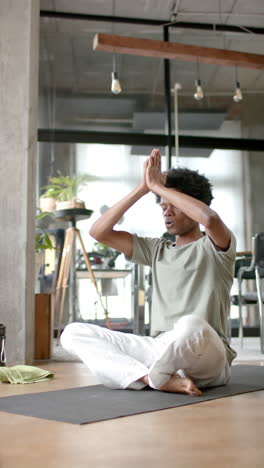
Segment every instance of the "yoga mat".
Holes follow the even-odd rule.
[[[0,398],[0,411],[75,424],[84,424],[121,417],[187,405],[200,403],[206,401],[264,389],[264,366],[239,365],[232,367],[231,378],[228,385],[203,389],[203,395],[199,397],[193,397],[188,395],[160,392],[147,387],[141,391],[131,390],[112,390],[101,385],[97,385],[30,394],[26,394]]]

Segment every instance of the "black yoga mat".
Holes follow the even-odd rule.
[[[0,411],[76,424],[85,424],[115,418],[182,406],[225,397],[264,389],[264,366],[239,365],[232,367],[231,379],[226,386],[205,388],[201,397],[193,397],[186,395],[161,392],[147,388],[139,391],[133,390],[113,390],[100,385],[73,388],[62,390],[20,395],[0,398]]]

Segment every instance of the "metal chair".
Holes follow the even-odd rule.
[[[264,353],[264,347],[263,324],[264,326],[263,308],[264,296],[261,291],[261,278],[264,278],[264,233],[260,232],[252,238],[252,257],[244,257],[236,260],[235,271],[235,276],[238,280],[238,295],[231,296],[231,303],[234,305],[238,305],[239,309],[239,333],[241,349],[243,346],[243,333],[242,310],[242,305],[258,305],[260,330],[260,341],[261,353]],[[251,279],[256,280],[256,284],[257,292],[242,293],[242,281],[245,279]]]

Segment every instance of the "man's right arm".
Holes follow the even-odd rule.
[[[121,252],[130,257],[133,255],[133,236],[129,232],[123,231],[115,231],[113,228],[126,211],[144,195],[150,191],[145,184],[143,179],[142,183],[129,194],[110,208],[93,224],[89,232],[91,236],[100,242]]]

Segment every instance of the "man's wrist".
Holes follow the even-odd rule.
[[[164,185],[160,183],[154,183],[156,184],[151,184],[150,189],[153,192],[159,195],[159,191],[163,188],[164,188]]]
[[[136,190],[140,196],[143,196],[151,191],[150,190],[147,186],[145,186],[140,185],[136,187]]]

